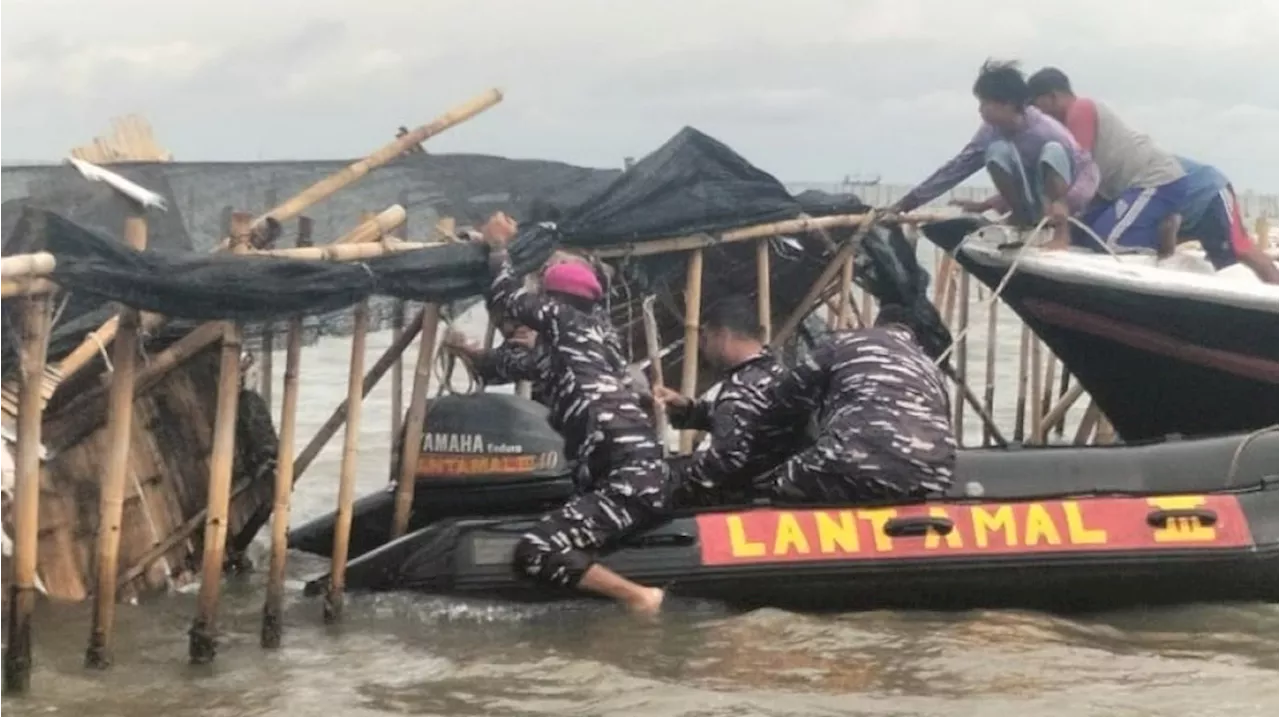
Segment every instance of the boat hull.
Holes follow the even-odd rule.
[[[1203,295],[1130,290],[1114,285],[1083,285],[1050,273],[1018,268],[999,295],[1068,368],[1126,441],[1142,441],[1174,434],[1200,436],[1252,430],[1275,425],[1280,414],[1280,381],[1277,361],[1280,332],[1276,306],[1206,300]],[[998,261],[991,261],[992,254],[961,249],[957,261],[988,288],[999,288],[1013,259],[1009,251]],[[926,236],[951,253],[978,225],[971,220],[955,220],[926,227]]]

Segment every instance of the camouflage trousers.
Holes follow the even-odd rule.
[[[670,501],[670,487],[666,467],[657,451],[627,451],[615,457],[616,467],[591,490],[574,497],[558,509],[546,515],[522,536],[515,549],[514,566],[518,574],[543,584],[561,587],[574,587],[594,562],[599,552],[613,547],[623,537],[658,524],[667,517]]]
[[[757,483],[757,493],[779,503],[861,503],[885,500],[920,499],[943,492],[951,485],[951,464],[933,465],[885,448],[880,442],[862,436],[854,429],[829,428],[820,435],[815,443],[764,475]]]

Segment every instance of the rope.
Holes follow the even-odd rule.
[[[108,373],[114,373],[114,368],[109,356],[107,349],[99,337],[96,330],[88,335],[97,345],[99,349]]]

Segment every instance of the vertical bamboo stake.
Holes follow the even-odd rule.
[[[697,392],[698,368],[698,342],[701,307],[703,260],[703,250],[699,248],[692,251],[688,259],[685,295],[685,334],[681,392],[687,397],[694,398]],[[680,453],[688,454],[693,452],[694,431],[681,431]]]
[[[854,287],[853,280],[854,258],[851,256],[846,259],[841,268],[840,289],[836,327],[842,330],[851,328],[853,324],[852,292]]]
[[[1038,443],[1045,443],[1053,426],[1045,422],[1044,418],[1053,404],[1053,392],[1055,387],[1056,369],[1056,356],[1049,351],[1045,364],[1045,375],[1043,385],[1043,395],[1039,400],[1039,406],[1038,410],[1041,417],[1041,432],[1037,438]]]
[[[189,633],[189,658],[193,664],[207,664],[216,657],[216,617],[228,529],[228,520],[240,378],[241,329],[234,321],[223,323],[217,403],[211,453],[205,524],[203,535],[202,575],[198,600],[198,611]],[[233,251],[248,244],[252,214],[235,213],[232,218],[232,233]]]
[[[111,644],[116,602],[116,587],[124,494],[130,470],[130,443],[138,336],[139,312],[124,306],[120,312],[119,329],[112,349],[114,369],[111,378],[108,408],[108,454],[105,478],[100,488],[99,523],[96,544],[96,581],[91,631],[85,657],[85,666],[102,669],[112,664]],[[130,201],[130,214],[126,217],[124,234],[128,245],[137,250],[144,250],[147,240],[147,227],[144,209]]]
[[[955,355],[957,387],[953,404],[953,429],[959,445],[964,446],[965,390],[967,379],[967,332],[969,321],[970,277],[968,271],[961,271],[958,289],[959,310],[957,332],[958,338]]]
[[[1015,415],[1014,441],[1023,442],[1025,437],[1024,428],[1026,417],[1028,369],[1029,362],[1028,357],[1032,336],[1029,328],[1023,323],[1020,341],[1019,356],[1019,367],[1016,410]]]
[[[4,688],[17,693],[28,692],[30,685],[32,635],[31,620],[36,598],[35,587],[38,551],[41,431],[43,403],[42,390],[51,320],[50,296],[43,295],[24,299],[23,335],[20,357],[22,383],[19,392],[14,518],[13,572],[9,598],[9,619],[6,634],[8,644],[4,652],[3,666]]]
[[[995,373],[995,367],[997,347],[998,301],[991,301],[988,306],[988,323],[985,372],[984,407],[988,415],[993,415],[994,407]],[[983,446],[989,446],[993,436],[989,425],[984,422],[983,435]]]
[[[391,532],[392,539],[403,536],[407,531],[412,511],[418,462],[426,413],[426,400],[439,323],[439,306],[434,304],[427,304],[422,312],[420,346],[415,370],[409,409],[404,426]]]
[[[280,430],[274,491],[271,531],[271,557],[260,639],[263,648],[277,648],[280,644],[283,626],[281,617],[284,575],[286,566],[287,538],[294,468],[294,448],[298,394],[298,377],[301,348],[302,321],[299,316],[290,320],[288,329]]]
[[[345,576],[353,512],[352,503],[354,496],[356,466],[363,393],[364,358],[368,320],[368,301],[364,300],[356,306],[349,372],[347,403],[347,419],[344,431],[343,453],[341,463],[337,514],[335,523],[331,573],[323,608],[324,620],[330,624],[341,619],[344,601]]]
[[[763,342],[768,345],[772,339],[771,271],[770,266],[770,238],[757,239],[756,250],[757,272],[757,301],[759,321],[762,331]]]
[[[1042,344],[1038,337],[1032,336],[1030,340],[1030,376],[1031,380],[1030,395],[1030,438],[1027,443],[1036,444],[1042,442],[1043,435],[1042,426],[1042,412],[1040,402],[1042,391]]]
[[[1115,442],[1115,431],[1113,426],[1107,417],[1099,410],[1097,425],[1097,430],[1094,439],[1094,443],[1100,445],[1109,445]]]
[[[1064,364],[1060,379],[1058,391],[1058,401],[1062,401],[1070,391],[1071,375]],[[1060,439],[1065,435],[1066,416],[1066,411],[1063,411],[1062,417],[1055,421],[1052,428]]]
[[[389,458],[393,468],[395,464],[396,456],[395,438],[401,435],[403,416],[403,359],[398,354],[392,368],[390,385],[391,397],[391,454]],[[392,322],[392,344],[396,343],[403,335],[406,317],[406,301],[397,298],[394,304]],[[410,237],[409,228],[409,202],[408,191],[400,193],[399,204],[406,209],[406,218],[401,230],[406,240]]]
[[[643,298],[642,311],[645,333],[646,347],[651,369],[651,393],[656,396],[665,385],[658,328],[653,311],[653,306],[656,296],[651,294]],[[654,400],[655,426],[664,456],[668,453],[667,441],[668,421],[664,402]]]

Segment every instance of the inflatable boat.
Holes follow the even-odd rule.
[[[1088,447],[1024,447],[962,450],[952,493],[924,503],[892,505],[734,506],[682,509],[666,524],[629,538],[601,559],[610,567],[643,583],[667,586],[673,595],[709,599],[745,607],[766,605],[802,609],[944,608],[1009,606],[1063,610],[1202,601],[1277,601],[1277,479],[1278,438],[1275,429],[1191,440],[1171,438],[1139,445]],[[578,593],[549,591],[519,579],[510,568],[513,546],[537,514],[566,497],[573,488],[554,460],[545,461],[545,475],[487,473],[470,477],[421,475],[417,481],[412,533],[386,543],[392,493],[365,497],[357,509],[347,584],[352,591],[410,590],[438,594],[536,601],[581,597]],[[293,546],[326,555],[332,520],[328,515],[294,531]],[[529,404],[513,396],[449,397],[427,416],[470,414],[464,404]],[[427,435],[420,467],[441,466],[440,450],[464,447],[439,442],[440,422]],[[526,433],[544,449],[556,435],[546,428]],[[469,447],[488,451],[488,437],[479,431]],[[323,589],[327,575],[307,582],[310,594]],[[490,456],[467,459],[483,467]]]

